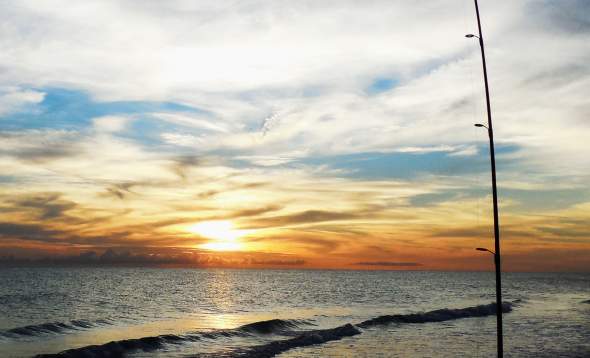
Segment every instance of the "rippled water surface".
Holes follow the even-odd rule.
[[[495,318],[492,305],[471,309],[466,308],[490,304],[494,299],[494,275],[490,273],[409,272],[387,271],[241,270],[215,270],[59,268],[0,269],[0,357],[27,357],[39,354],[53,354],[68,350],[70,356],[119,354],[132,357],[195,356],[366,357],[444,356],[489,357],[495,353]],[[523,357],[552,356],[586,357],[590,352],[590,274],[505,273],[504,278],[504,300],[513,303],[511,312],[505,314],[506,348],[507,356]],[[383,324],[364,325],[360,322],[387,315]]]

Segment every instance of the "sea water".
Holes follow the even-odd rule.
[[[0,357],[60,356],[65,357],[108,356],[153,357],[486,357],[494,356],[496,346],[495,285],[494,273],[479,272],[357,271],[107,268],[0,268]],[[511,357],[590,357],[590,273],[503,273],[505,354]]]

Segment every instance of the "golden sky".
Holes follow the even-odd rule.
[[[184,2],[179,0],[159,3],[88,1],[63,6],[60,1],[6,3],[0,6],[2,48],[0,62],[0,257],[26,258],[56,263],[129,264],[201,267],[251,267],[443,270],[492,270],[492,258],[474,247],[493,247],[488,149],[486,132],[472,125],[485,119],[479,46],[463,34],[476,31],[472,3],[437,1],[419,4],[410,1],[340,2],[335,3],[250,1],[237,3]],[[590,153],[589,149],[590,27],[583,15],[589,6],[578,1],[561,6],[532,1],[482,3],[497,144],[501,232],[504,269],[515,271],[587,271],[590,266]]]

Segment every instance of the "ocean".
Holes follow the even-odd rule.
[[[493,357],[496,351],[495,288],[494,274],[486,272],[351,271],[113,268],[0,268],[0,357],[342,357]],[[507,357],[590,357],[590,273],[503,273],[505,352]]]

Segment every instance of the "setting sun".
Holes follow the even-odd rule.
[[[251,230],[242,230],[234,229],[233,223],[229,221],[204,221],[188,227],[188,231],[209,239],[216,240],[198,246],[204,249],[218,251],[228,251],[239,250],[243,248],[243,244],[238,241],[239,238],[248,234]]]

